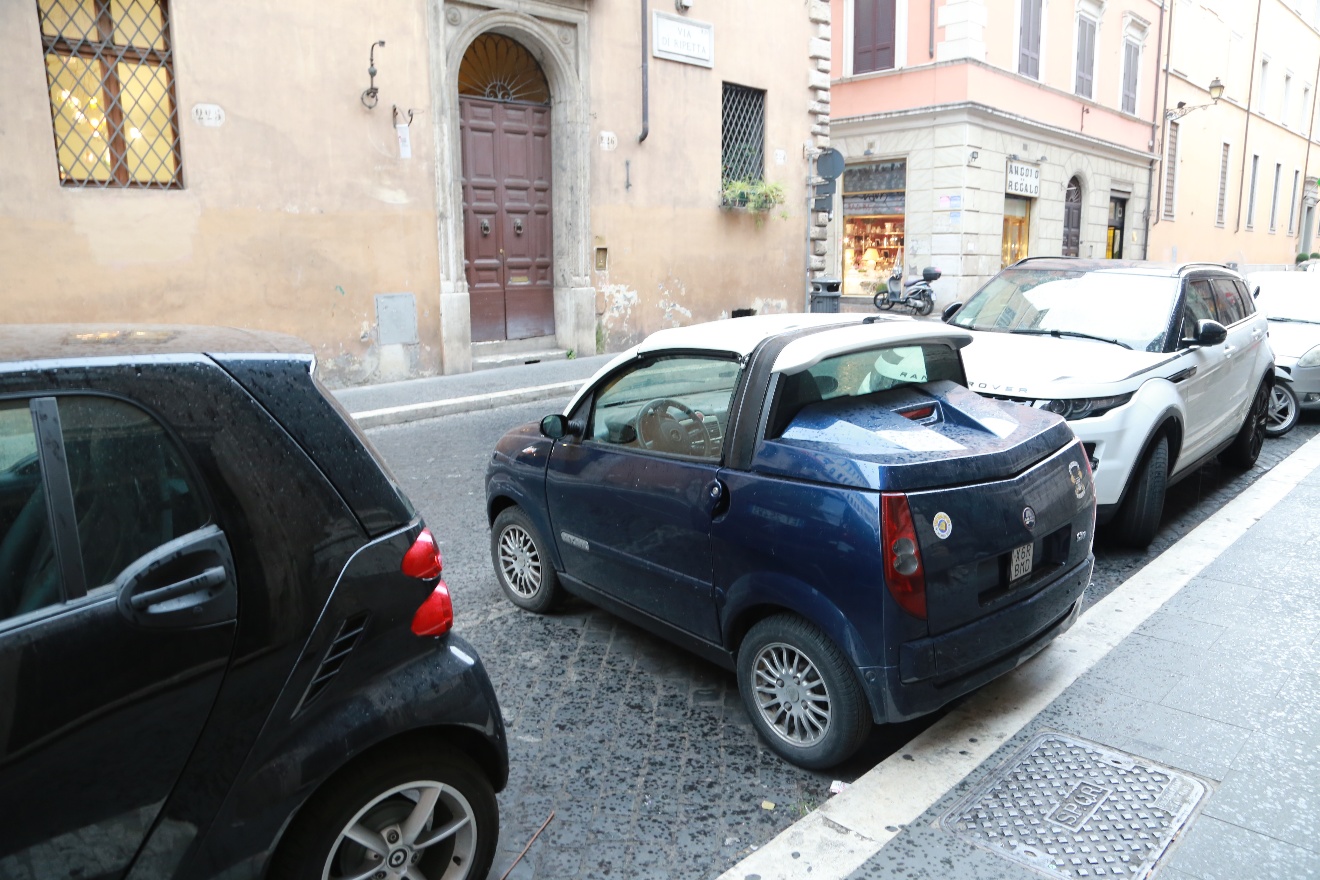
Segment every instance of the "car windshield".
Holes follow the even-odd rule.
[[[1303,278],[1297,281],[1290,278],[1261,282],[1257,306],[1271,320],[1320,323],[1320,278]]]
[[[951,323],[964,328],[998,332],[1092,338],[1141,351],[1163,351],[1178,288],[1173,278],[1142,275],[1101,273],[1075,269],[1037,269],[1009,268],[991,280],[958,311]]]

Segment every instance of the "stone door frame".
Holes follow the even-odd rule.
[[[457,79],[463,54],[478,36],[491,31],[519,41],[537,60],[546,76],[552,97],[551,151],[555,158],[551,181],[556,345],[584,355],[595,353],[595,293],[590,284],[589,249],[590,135],[586,9],[540,0],[481,0],[477,2],[428,1],[428,24],[431,48],[432,117],[435,121],[436,212],[440,274],[441,362],[445,375],[472,370],[470,297],[464,271],[464,219],[461,176],[462,161]]]

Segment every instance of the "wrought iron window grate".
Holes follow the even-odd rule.
[[[722,98],[722,183],[737,180],[762,180],[764,173],[765,109],[765,91],[724,83]]]
[[[37,0],[51,105],[53,130],[62,184],[78,187],[182,187],[182,178],[172,53],[165,0]]]

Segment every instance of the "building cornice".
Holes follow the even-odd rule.
[[[1021,115],[1007,112],[978,102],[960,102],[833,119],[831,123],[832,137],[837,138],[847,137],[853,134],[851,130],[869,123],[902,120],[917,120],[950,114],[962,114],[969,117],[1012,123],[1030,132],[1036,132],[1131,159],[1149,161],[1158,158],[1156,153],[1129,147],[1079,132],[1040,122]]]

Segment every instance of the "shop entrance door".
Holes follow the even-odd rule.
[[[1068,183],[1065,196],[1062,256],[1079,257],[1082,199],[1082,192],[1080,183],[1077,178],[1073,176]]]
[[[1110,197],[1108,235],[1106,257],[1112,259],[1122,259],[1125,227],[1126,198]]]

